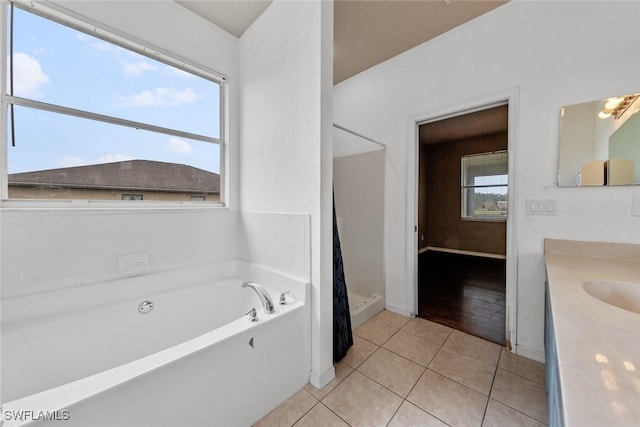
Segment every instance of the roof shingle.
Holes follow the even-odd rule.
[[[220,175],[215,173],[187,165],[145,160],[132,160],[119,162],[53,169],[12,174],[8,176],[9,185],[20,185],[61,186],[79,188],[90,188],[131,189],[153,191],[169,191],[219,193],[220,189]]]

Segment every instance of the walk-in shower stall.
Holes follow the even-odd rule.
[[[336,211],[339,231],[351,314],[352,328],[356,328],[368,319],[384,309],[384,192],[385,149],[382,144],[341,126],[334,125],[334,150],[333,173]]]

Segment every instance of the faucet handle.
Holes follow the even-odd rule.
[[[280,305],[285,305],[286,303],[286,296],[287,294],[291,294],[291,291],[288,291],[281,293],[279,301]]]
[[[255,322],[259,320],[257,316],[257,313],[255,308],[250,309],[245,315],[249,315],[249,321],[251,322]]]

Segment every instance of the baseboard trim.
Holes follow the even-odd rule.
[[[332,365],[332,367],[321,375],[317,375],[313,370],[310,373],[310,377],[309,382],[315,387],[320,390],[332,381],[335,377],[335,369]]]
[[[545,364],[545,356],[544,351],[538,350],[533,349],[525,346],[520,345],[516,345],[516,354]]]
[[[406,312],[406,308],[403,306],[397,306],[392,304],[386,303],[385,304],[385,309],[396,314],[400,314],[400,315],[408,317],[412,317],[411,314]]]
[[[481,252],[463,250],[446,248],[438,247],[427,246],[427,247],[420,249],[419,252],[420,253],[427,251],[431,251],[451,253],[457,254],[468,255],[487,258],[500,259],[506,259],[506,255]]]

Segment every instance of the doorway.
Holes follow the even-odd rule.
[[[508,155],[508,103],[503,103],[462,114],[457,114],[419,124],[417,204],[418,261],[417,316],[508,346],[506,326],[506,262],[509,174]]]

